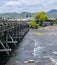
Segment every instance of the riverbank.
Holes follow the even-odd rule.
[[[47,26],[45,27],[40,27],[37,29],[42,30],[44,29],[45,30],[57,30],[57,26]]]

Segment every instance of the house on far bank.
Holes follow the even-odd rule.
[[[42,24],[43,27],[51,25],[50,22],[46,21],[43,21]]]
[[[48,18],[48,21],[55,21],[57,19],[55,18]]]
[[[42,26],[47,26],[52,25],[52,23],[57,19],[53,18],[48,18],[48,20],[47,21],[43,21],[42,24]]]
[[[25,18],[21,18],[17,19],[17,21],[21,21],[30,22],[28,21],[35,19],[32,17],[27,17]]]

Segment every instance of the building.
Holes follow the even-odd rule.
[[[46,21],[47,22],[43,21],[42,24],[42,26],[47,26],[51,25],[50,22]]]

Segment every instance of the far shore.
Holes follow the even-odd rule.
[[[37,29],[42,30],[44,29],[45,30],[57,30],[57,26],[47,26],[45,27],[40,27]]]

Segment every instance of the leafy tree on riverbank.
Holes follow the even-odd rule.
[[[48,17],[44,11],[36,13],[34,17],[36,21],[36,23],[42,25],[42,22],[48,20]]]
[[[32,28],[36,29],[38,27],[35,21],[33,20],[32,19],[29,23],[29,27]]]
[[[57,17],[55,21],[56,23],[57,25]]]

